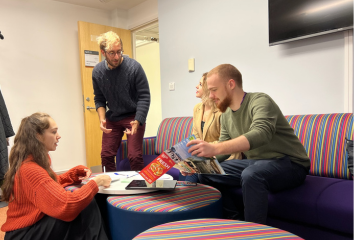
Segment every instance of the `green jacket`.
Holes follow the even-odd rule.
[[[224,141],[236,138],[243,135],[247,138],[250,144],[250,149],[244,153],[248,159],[277,159],[288,155],[292,161],[302,165],[308,169],[310,166],[310,160],[306,152],[304,147],[298,138],[294,133],[294,131],[282,113],[278,106],[271,97],[263,93],[247,93],[240,107],[237,111],[232,111],[229,107],[221,117],[221,133],[219,141]]]

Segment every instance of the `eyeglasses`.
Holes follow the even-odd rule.
[[[121,56],[123,52],[123,50],[119,50],[121,51],[113,52],[115,51],[107,52],[105,53],[107,54],[111,57],[115,57],[116,53],[118,56]]]

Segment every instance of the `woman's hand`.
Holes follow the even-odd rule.
[[[90,169],[87,168],[83,170],[87,173],[86,174],[84,177],[79,177],[79,180],[83,180],[88,179],[91,175],[92,171]]]
[[[111,179],[109,175],[107,175],[101,174],[103,175],[99,175],[92,179],[96,182],[96,184],[99,186],[109,187],[111,182]]]

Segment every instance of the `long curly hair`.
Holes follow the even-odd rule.
[[[206,105],[210,106],[212,111],[214,111],[217,107],[215,103],[212,99],[209,98],[210,92],[210,91],[207,86],[207,78],[208,72],[207,72],[202,75],[203,80],[202,83],[202,85],[203,93],[201,97],[201,99],[204,105]]]
[[[41,113],[37,112],[23,119],[22,120],[17,133],[14,140],[14,144],[10,152],[9,159],[9,163],[10,167],[5,176],[4,182],[2,186],[2,201],[8,201],[12,200],[10,196],[14,196],[14,186],[15,176],[18,182],[21,178],[19,170],[23,162],[28,156],[32,155],[34,161],[40,166],[47,171],[50,177],[55,181],[57,181],[56,175],[51,168],[48,153],[43,143],[37,138],[38,134],[43,135],[45,130],[49,128],[50,126],[49,120],[50,116],[45,113]]]

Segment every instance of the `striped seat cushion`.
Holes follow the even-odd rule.
[[[248,222],[220,219],[211,219],[213,218],[206,219],[201,218],[201,219],[186,220],[167,223],[153,227],[141,233],[134,238],[134,240],[176,239],[184,240],[203,239],[211,240],[216,239],[303,239],[295,235],[286,231],[265,225]]]
[[[346,159],[345,144],[345,136],[349,139],[353,139],[353,114],[348,113],[328,114],[304,115],[298,115],[286,116],[286,118],[304,146],[311,161],[310,174],[318,176],[347,179],[351,179]]]
[[[115,207],[122,209],[131,211],[146,212],[171,212],[186,211],[203,207],[211,204],[217,201],[221,198],[221,193],[216,189],[212,187],[202,184],[198,184],[198,186],[179,186],[173,191],[161,191],[143,194],[143,195],[116,196],[107,198],[108,203]]]
[[[146,137],[148,138],[143,138],[142,149],[142,155],[155,155],[155,145],[156,137]],[[120,147],[118,152],[120,157],[119,159],[125,159],[128,157],[128,153],[127,140],[122,140]]]
[[[159,127],[156,138],[155,149],[155,153],[158,155],[167,149],[171,148],[172,146],[185,139],[192,134],[193,117],[175,117],[173,118],[167,118],[162,121]]]

